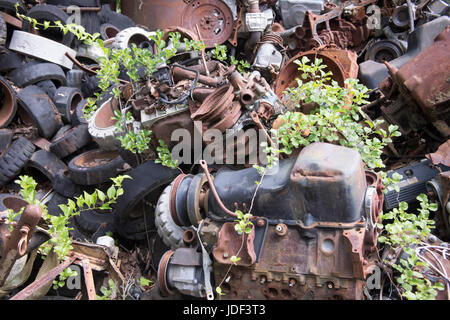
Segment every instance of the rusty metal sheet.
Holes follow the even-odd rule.
[[[216,248],[213,251],[213,255],[216,261],[223,264],[231,264],[230,257],[235,256],[242,258],[235,264],[242,266],[251,266],[256,260],[256,254],[254,248],[255,229],[253,228],[250,234],[239,235],[234,228],[235,223],[224,223],[219,233],[219,236]]]
[[[293,62],[296,60],[300,60],[303,56],[307,56],[312,61],[314,61],[315,57],[319,58],[323,60],[323,64],[327,65],[327,70],[333,72],[332,79],[338,82],[339,85],[343,87],[345,79],[350,78],[356,79],[358,74],[357,54],[352,51],[337,49],[325,49],[321,50],[313,50],[301,53],[290,59],[280,71],[274,85],[276,95],[280,98],[283,96],[283,92],[288,88],[292,88],[297,87],[297,83],[296,78],[301,79],[301,73],[298,69],[298,65]]]
[[[432,120],[439,120],[450,121],[450,60],[448,57],[450,49],[450,27],[448,27],[438,35],[432,45],[428,48],[420,53],[409,62],[398,69],[392,67],[388,68],[394,80],[399,86],[401,93],[406,97],[411,97],[418,105],[427,117]]]
[[[132,19],[136,24],[146,26],[151,30],[164,29],[175,26],[181,26],[181,20],[182,14],[187,4],[182,0],[153,0],[129,1],[130,0],[121,2],[122,13]]]
[[[431,160],[434,165],[437,165],[442,164],[446,166],[450,166],[450,139],[449,139],[439,147],[437,151],[433,153],[427,154],[426,157]]]

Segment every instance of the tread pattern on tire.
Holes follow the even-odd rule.
[[[173,181],[170,185],[165,188],[163,192],[159,198],[155,212],[155,222],[159,236],[161,237],[164,243],[172,249],[175,249],[183,245],[183,234],[184,230],[181,226],[176,225],[171,216],[170,211],[170,194],[172,189]]]
[[[64,158],[80,149],[85,146],[91,141],[91,137],[87,129],[87,125],[80,125],[70,129],[65,132],[59,137],[57,139],[53,140],[50,146],[50,151],[55,154],[59,158]]]
[[[27,163],[33,154],[35,150],[35,146],[29,141],[26,138],[20,137],[11,143],[10,147],[0,156],[0,186],[3,186],[16,176]]]

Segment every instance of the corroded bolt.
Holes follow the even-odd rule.
[[[282,236],[286,235],[286,234],[288,230],[288,229],[287,225],[283,223],[279,223],[275,228],[276,233],[280,236]]]
[[[332,283],[331,281],[327,283],[327,287],[330,289],[333,289],[334,287],[333,281]]]
[[[263,219],[259,218],[256,220],[256,225],[259,227],[263,227],[265,225],[265,221]]]

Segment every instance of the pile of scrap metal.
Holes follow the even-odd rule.
[[[95,299],[102,283],[110,277],[124,290],[123,297],[154,299],[181,297],[236,299],[368,299],[367,279],[380,268],[377,224],[383,210],[389,211],[404,201],[415,207],[418,194],[425,193],[440,206],[435,216],[437,229],[418,252],[433,266],[441,267],[423,271],[435,279],[450,272],[446,248],[450,239],[450,59],[447,53],[450,45],[450,6],[446,0],[347,0],[156,0],[122,1],[122,14],[116,13],[109,1],[50,0],[42,1],[0,0],[0,198],[0,224],[0,295],[15,299],[32,299],[62,296],[70,298]],[[361,108],[371,120],[381,119],[398,126],[402,134],[384,149],[383,160],[390,178],[395,172],[403,175],[397,191],[383,186],[380,173],[367,170],[358,151],[327,143],[316,142],[281,160],[276,172],[269,171],[263,179],[252,165],[253,154],[260,163],[265,156],[259,142],[266,141],[277,117],[289,110],[307,112],[307,107],[295,105],[286,89],[296,87],[301,74],[295,61],[304,57],[321,59],[341,87],[348,78],[357,78],[370,89],[370,103]],[[151,76],[144,75],[132,86],[122,71],[119,100],[106,93],[89,119],[82,116],[88,99],[100,91],[96,75],[104,53],[54,29],[36,30],[15,15],[17,11],[41,22],[46,21],[81,24],[89,33],[99,32],[106,46],[116,51],[134,45],[154,53],[154,42],[148,37],[163,29],[168,50],[173,45],[168,39],[168,32],[179,32],[182,40],[202,40],[207,48],[200,54],[181,46],[169,64],[160,64]],[[50,239],[39,210],[24,203],[13,180],[20,174],[32,175],[38,182],[37,196],[54,216],[63,214],[58,206],[86,191],[109,189],[109,179],[123,173],[133,178],[123,182],[124,192],[110,212],[87,210],[71,219],[73,248],[67,259],[59,265],[55,254],[41,263],[34,262],[40,246]],[[114,111],[131,112],[134,122],[124,124],[127,128],[152,130],[149,149],[139,156],[121,147]],[[156,286],[146,293],[126,275],[111,234],[120,242],[122,255],[137,255],[136,274],[155,279]],[[51,281],[67,267],[79,264],[84,269],[84,283],[79,290],[51,289]],[[156,163],[160,139],[175,153],[181,150],[183,163],[175,170]],[[209,50],[224,44],[230,57],[250,63],[247,73],[217,58]],[[242,236],[235,231],[236,210],[252,213],[250,233]],[[26,208],[11,227],[6,222],[7,208],[17,212]],[[215,146],[232,140],[232,148],[224,144],[225,153],[214,154]],[[385,250],[382,254],[394,262],[402,253]],[[244,133],[257,130],[256,144]],[[206,164],[203,154],[212,153],[213,163]],[[173,142],[185,133],[192,141]],[[40,269],[35,280],[29,278],[32,270]],[[216,295],[218,285],[226,295]],[[447,299],[448,289],[439,298]],[[91,270],[99,271],[94,279]]]

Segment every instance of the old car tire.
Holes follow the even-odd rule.
[[[186,230],[176,224],[173,220],[170,211],[170,194],[172,189],[173,181],[170,185],[165,188],[163,192],[159,198],[155,212],[155,222],[159,236],[160,236],[165,244],[172,249],[173,249],[183,246],[183,233]]]
[[[15,52],[7,52],[0,55],[0,72],[4,72],[6,73],[23,66],[24,64],[24,56],[21,55]]]
[[[17,95],[20,107],[18,112],[23,121],[27,123],[34,123],[37,127],[39,135],[44,138],[50,139],[59,128],[62,127],[62,122],[53,101],[39,87],[32,85],[20,90]]]
[[[8,126],[14,117],[16,113],[17,109],[16,94],[14,90],[6,79],[0,76],[0,128]]]
[[[68,197],[74,197],[80,195],[80,188],[74,184],[72,182],[67,176],[67,166],[52,153],[44,150],[37,150],[31,157],[29,161],[26,166],[28,168],[33,168],[37,170],[47,177],[51,181],[52,187],[55,191],[63,196]]]
[[[1,47],[5,46],[7,37],[7,26],[5,21],[2,14],[1,16],[0,14],[0,47]]]
[[[88,124],[88,120],[84,117],[84,109],[87,105],[88,101],[85,99],[83,99],[83,100],[79,102],[75,109],[75,111],[72,115],[71,113],[71,121],[73,126],[75,126],[81,124]]]
[[[138,47],[148,49],[153,52],[152,44],[152,40],[149,39],[149,36],[155,34],[144,29],[139,27],[132,27],[123,30],[118,33],[115,38],[113,44],[113,48],[120,50],[120,49],[124,49],[128,47],[132,44],[136,44]]]
[[[150,209],[154,205],[156,204],[160,194],[167,185],[179,174],[179,170],[170,169],[154,162],[150,160],[127,173],[132,179],[125,179],[123,183],[124,194],[118,200],[114,212],[117,232],[125,239],[134,240],[144,240],[146,236],[146,232],[143,215],[139,215],[140,211],[138,206],[143,205]],[[146,216],[147,227],[154,226],[154,211],[152,209],[147,212]],[[133,209],[138,209],[138,211],[133,211]]]
[[[60,207],[58,206],[61,204],[67,204],[68,200],[68,198],[63,196],[56,192],[52,192],[50,200],[45,204],[47,206],[48,214],[52,215],[53,216],[59,216],[64,214]]]
[[[51,80],[55,81],[58,87],[66,84],[66,79],[65,74],[61,67],[55,64],[51,63],[29,63],[14,70],[9,74],[9,78],[13,81],[15,85],[22,88],[30,85],[35,84],[40,81],[47,80]]]
[[[4,149],[5,151],[10,144],[12,140],[13,136],[13,134],[11,130],[5,129],[0,129],[0,154]]]
[[[91,137],[88,132],[87,125],[79,125],[68,130],[52,141],[50,145],[50,151],[55,154],[59,158],[64,158],[80,149],[85,146],[91,141]]]
[[[82,92],[76,88],[68,87],[59,87],[55,93],[53,100],[62,118],[65,123],[71,123],[72,114],[76,112],[76,108],[79,103],[83,100]]]
[[[44,81],[37,82],[35,85],[42,89],[53,101],[54,97],[54,96],[57,90],[57,89],[53,81],[51,80],[42,80]]]
[[[94,210],[87,210],[80,212],[80,215],[74,216],[74,220],[79,230],[83,233],[93,235],[101,228],[109,227],[107,228],[111,230],[114,221],[112,213],[109,212],[105,213],[101,213]]]
[[[115,137],[116,133],[115,121],[111,119],[114,115],[111,105],[111,103],[116,111],[117,107],[117,100],[113,99],[109,99],[100,106],[100,107],[89,120],[89,132],[95,142],[99,145],[101,149],[108,150],[117,150],[121,142]]]
[[[125,163],[121,158],[118,152],[112,151],[107,151],[96,149],[84,153],[74,158],[70,161],[68,166],[70,178],[77,184],[82,185],[97,185],[108,181],[111,177],[115,177],[119,172],[125,169]]]
[[[51,141],[52,142],[56,140],[62,136],[64,136],[62,135],[73,127],[70,125],[65,125],[62,127],[56,132]]]
[[[105,23],[100,26],[100,33],[103,40],[113,39],[120,31],[118,28],[113,25],[109,23]]]
[[[133,20],[126,16],[112,11],[109,5],[104,5],[103,4],[102,9],[99,13],[99,15],[102,24],[107,23],[109,23],[113,25],[120,30],[136,26]]]
[[[43,23],[43,21],[47,21],[51,22],[60,21],[64,24],[66,24],[69,18],[68,14],[58,7],[50,4],[44,5],[36,5],[28,11],[28,16],[37,20],[41,23]],[[51,33],[49,37],[49,34],[44,32],[42,36],[46,37],[70,47],[71,44],[75,36],[70,32],[63,34],[60,30],[59,35],[53,36]]]
[[[15,16],[16,10],[15,6],[16,6],[17,2],[19,4],[18,9],[17,11],[21,14],[26,14],[26,9],[24,4],[22,0],[0,0],[0,11],[2,11],[12,15]]]
[[[0,186],[4,185],[16,176],[27,163],[35,150],[35,146],[29,141],[25,138],[19,137],[11,143],[9,147],[0,155]]]

